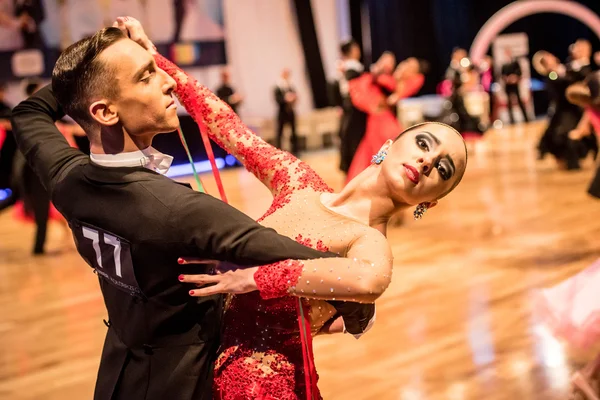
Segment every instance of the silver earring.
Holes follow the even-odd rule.
[[[372,157],[372,159],[371,163],[377,164],[377,165],[381,164],[387,155],[387,152],[384,150],[380,150],[377,154]]]
[[[414,219],[417,220],[421,219],[424,213],[427,211],[428,207],[423,203],[419,203],[421,204],[418,204],[414,212]]]

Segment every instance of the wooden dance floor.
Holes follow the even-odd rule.
[[[390,228],[389,236],[395,255],[394,282],[378,302],[377,321],[372,330],[358,341],[346,335],[316,337],[315,354],[324,399],[433,400],[565,399],[569,390],[569,376],[578,365],[570,353],[540,324],[531,306],[536,290],[553,285],[585,268],[600,256],[600,202],[585,194],[595,169],[592,159],[585,160],[581,172],[558,171],[551,158],[537,162],[535,146],[546,124],[540,122],[487,133],[470,156],[466,177],[458,189],[417,222],[409,218],[403,226]],[[0,216],[0,399],[91,399],[105,330],[102,319],[107,317],[95,275],[63,238],[60,226],[51,226],[47,256],[35,258],[30,255],[34,227],[13,220],[10,210]],[[240,169],[222,172],[231,204],[258,218],[270,202],[269,193],[249,174]],[[339,188],[343,179],[337,170],[337,153],[333,150],[310,154],[304,158],[334,187]],[[217,194],[211,175],[203,177],[209,192]]]

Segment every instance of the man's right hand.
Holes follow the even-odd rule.
[[[118,28],[126,35],[145,49],[149,51],[153,55],[157,53],[157,49],[147,36],[140,22],[136,19],[132,17],[118,17],[112,26]]]
[[[585,135],[586,137],[586,132],[580,129],[574,129],[570,131],[568,135],[569,139],[574,140],[581,140]]]

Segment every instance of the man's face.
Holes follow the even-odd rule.
[[[463,49],[457,49],[453,54],[453,58],[452,56],[453,61],[460,62],[462,59],[467,57],[467,52]]]
[[[359,44],[354,44],[351,46],[350,57],[350,58],[355,60],[359,60],[361,56],[361,51],[359,46],[357,45]]]
[[[106,63],[107,67],[113,69],[113,80],[105,84],[118,86],[118,98],[106,100],[110,107],[114,107],[120,122],[129,134],[133,136],[170,132],[176,130],[179,125],[175,102],[172,93],[176,86],[175,81],[165,72],[157,67],[153,57],[140,46],[130,39],[124,39],[117,42],[102,52],[100,56],[100,61]]]
[[[573,51],[572,51],[574,59],[580,59],[584,58],[589,59],[591,56],[591,46],[589,42],[584,40],[579,40],[577,41],[576,41],[573,47]]]
[[[222,83],[225,84],[229,84],[230,80],[230,75],[228,71],[222,71],[221,75]]]

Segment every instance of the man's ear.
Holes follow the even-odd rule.
[[[104,126],[110,126],[114,125],[119,122],[119,117],[115,106],[111,105],[107,100],[103,99],[90,104],[89,111],[95,121]]]

